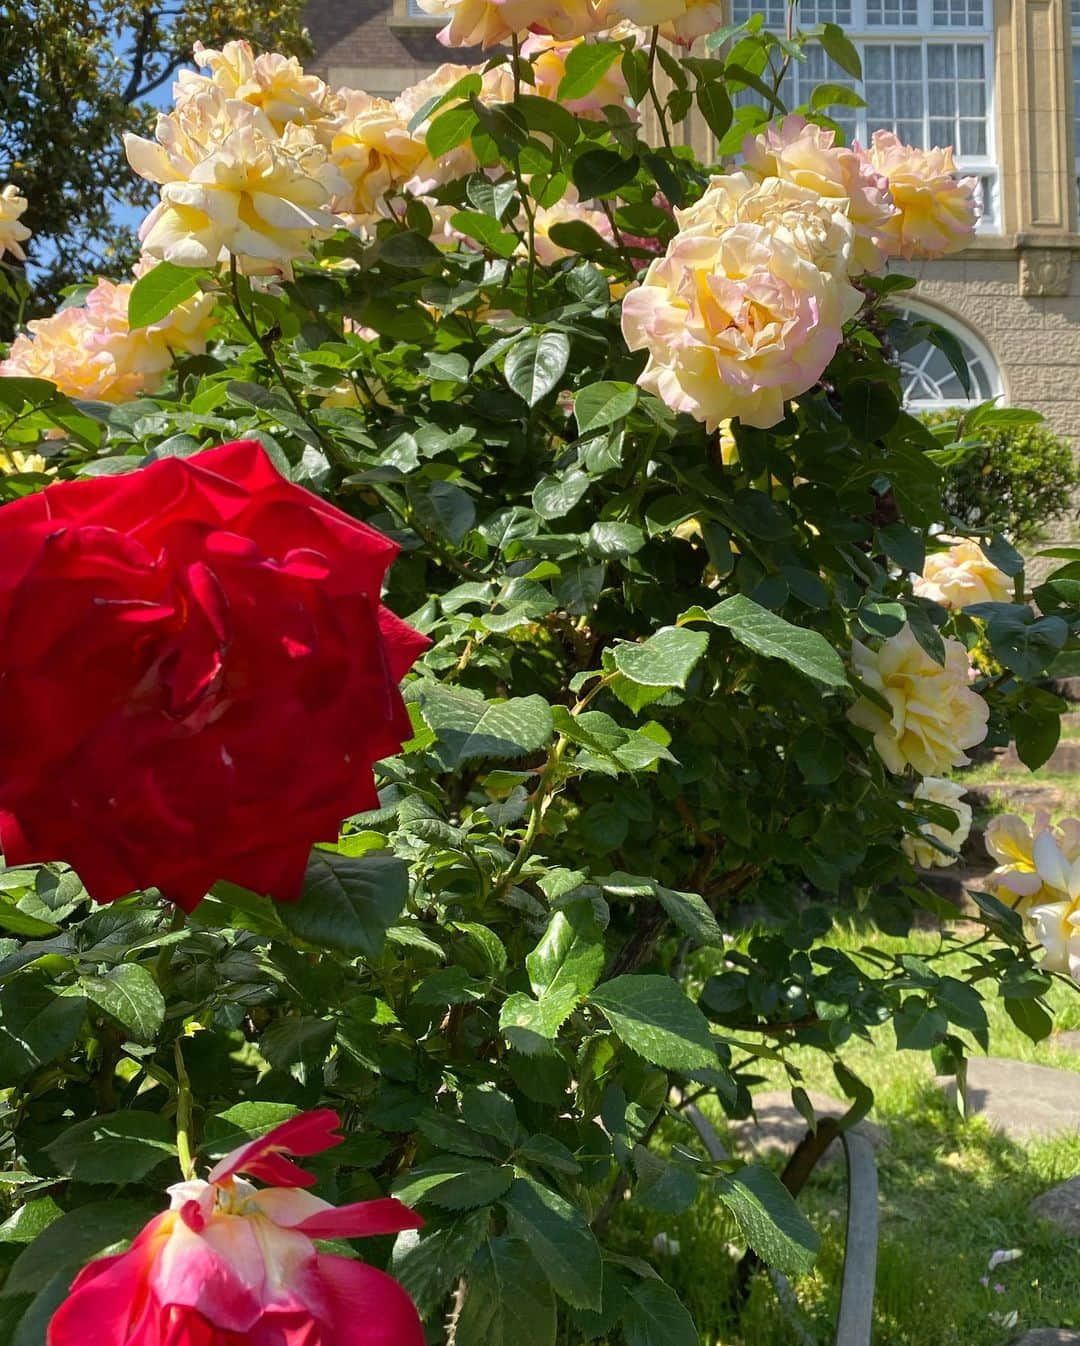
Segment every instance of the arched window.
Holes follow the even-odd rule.
[[[905,406],[912,410],[930,410],[971,405],[1001,396],[1004,390],[1000,372],[992,355],[976,335],[953,319],[927,305],[909,302],[901,307],[902,317],[928,321],[948,331],[956,340],[965,358],[969,371],[970,391],[966,391],[944,350],[928,340],[919,341],[900,352],[901,382]]]

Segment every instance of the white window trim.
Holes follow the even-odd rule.
[[[897,298],[896,308],[905,316],[909,315],[927,320],[951,333],[977,356],[986,373],[990,398],[1004,398],[1005,389],[1000,367],[996,358],[980,336],[963,321],[925,301],[905,295]],[[969,399],[960,398],[935,400],[923,399],[905,400],[905,409],[915,412],[966,408],[976,405],[983,399],[977,396]]]

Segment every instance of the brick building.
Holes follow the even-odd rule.
[[[841,23],[860,48],[865,77],[859,88],[869,107],[846,110],[848,132],[864,140],[874,127],[890,127],[911,144],[953,144],[961,167],[979,179],[982,209],[978,235],[963,254],[914,267],[920,282],[911,305],[948,326],[966,347],[979,394],[1039,408],[1055,429],[1080,441],[1080,226],[1078,222],[1076,117],[1080,117],[1080,0],[1020,0],[801,0],[801,24]],[[310,0],[306,18],[317,49],[315,68],[328,80],[390,97],[446,59],[476,61],[474,52],[448,53],[433,38],[438,25],[409,0]],[[962,403],[963,392],[941,353],[928,346],[908,355],[907,394],[911,405],[932,407]],[[852,80],[812,47],[789,102],[798,102],[805,86],[826,81],[851,84]],[[769,24],[783,25],[785,0],[731,0],[736,19],[761,8]],[[708,133],[700,124],[689,132],[703,158],[712,157]]]

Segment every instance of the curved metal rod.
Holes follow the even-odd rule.
[[[868,1346],[871,1340],[879,1231],[878,1181],[873,1149],[866,1137],[850,1128],[842,1136],[848,1171],[848,1196],[844,1262],[839,1313],[837,1323],[836,1346]]]

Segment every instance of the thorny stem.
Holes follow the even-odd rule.
[[[196,1177],[196,1172],[191,1143],[193,1101],[190,1083],[182,1053],[181,1038],[174,1042],[174,1053],[177,1081],[176,1137],[178,1160],[184,1180],[189,1181]]]

